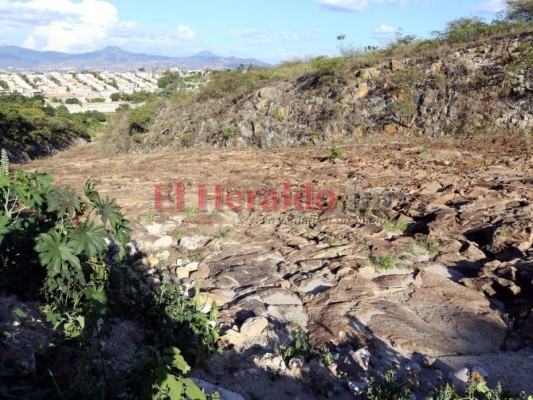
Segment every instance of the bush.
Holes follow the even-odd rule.
[[[0,147],[6,149],[11,158],[17,161],[48,155],[52,151],[66,148],[79,138],[89,139],[84,129],[71,119],[70,115],[64,106],[54,110],[49,107],[45,107],[43,97],[26,98],[19,95],[10,95],[8,96],[0,96]]]
[[[338,147],[335,145],[333,145],[329,150],[329,157],[328,157],[330,161],[334,161],[342,157],[342,150]]]
[[[129,112],[128,117],[128,127],[130,134],[139,133],[144,133],[148,131],[152,123],[155,111],[155,106],[152,104],[147,104],[134,109]]]
[[[65,100],[65,104],[72,104],[70,105],[74,104],[81,105],[81,103],[79,99],[77,98],[70,98]]]
[[[439,38],[449,43],[466,43],[474,41],[484,36],[488,36],[491,32],[490,25],[477,18],[459,18],[461,19],[454,20],[448,23],[445,31],[440,33],[439,34]]]

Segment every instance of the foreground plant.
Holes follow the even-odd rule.
[[[166,279],[160,287],[146,293],[138,290],[144,283],[135,271],[134,260],[126,251],[130,233],[129,224],[114,199],[101,197],[91,182],[86,182],[82,196],[70,187],[56,188],[49,174],[19,170],[11,174],[7,155],[4,150],[0,157],[0,291],[28,300],[39,300],[44,318],[60,335],[34,349],[37,360],[34,373],[22,373],[10,366],[13,360],[0,364],[0,398],[116,398],[128,393],[140,398],[167,399],[206,399],[205,394],[186,376],[190,369],[187,357],[198,363],[204,360],[217,349],[218,330],[215,324],[216,306],[207,314],[200,310],[199,304],[185,294],[180,286]],[[139,351],[132,364],[122,371],[114,371],[111,362],[114,356],[106,350],[104,336],[116,319],[128,318],[154,332]],[[8,331],[3,342],[13,348],[13,336]],[[17,314],[19,326],[26,314],[22,311]],[[187,350],[183,355],[175,344]]]

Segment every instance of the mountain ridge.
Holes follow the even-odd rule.
[[[268,64],[253,58],[224,57],[205,50],[188,57],[174,57],[128,52],[116,46],[107,46],[99,50],[75,54],[51,51],[39,51],[11,45],[0,46],[0,69],[17,71],[24,70],[42,71],[47,70],[65,70],[74,69],[78,70],[89,69],[104,69],[117,70],[134,69],[143,67],[150,68],[158,68],[180,67],[186,69],[203,69],[208,68],[215,69],[236,68],[242,64],[246,65],[251,64],[258,66],[268,66]]]

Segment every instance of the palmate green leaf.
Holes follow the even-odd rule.
[[[120,224],[114,227],[113,232],[114,235],[118,242],[124,245],[130,240],[131,228],[128,227],[129,221],[125,219],[123,219]]]
[[[47,173],[42,173],[38,171],[35,171],[33,177],[35,184],[35,186],[42,192],[48,193],[53,187],[52,188],[53,178]]]
[[[99,194],[96,190],[95,185],[89,180],[87,180],[84,186],[84,195],[88,198],[91,203],[96,206],[100,204],[102,202],[101,198]]]
[[[110,199],[107,195],[106,198],[107,199],[99,201],[96,205],[96,209],[101,216],[102,222],[105,224],[110,223],[112,227],[117,226],[121,224],[123,220],[123,216],[117,203],[115,199]]]
[[[71,217],[75,216],[76,212],[80,210],[80,199],[74,189],[69,187],[63,188],[55,188],[49,193],[47,197],[48,207],[48,212],[56,212],[61,217],[66,215]]]
[[[89,258],[102,254],[107,249],[107,245],[105,241],[106,233],[103,226],[97,226],[95,220],[88,220],[88,221],[80,223],[79,228],[70,232],[68,236],[71,240],[72,245],[75,250],[75,254],[79,255],[83,253]]]
[[[57,232],[53,231],[50,233],[44,233],[39,235],[37,239],[37,244],[34,249],[39,253],[39,259],[42,265],[44,266],[55,275],[61,274],[63,265],[66,263],[70,264],[72,268],[81,269],[79,258],[75,255],[76,249],[72,242],[69,242],[67,238],[63,237],[63,239]]]

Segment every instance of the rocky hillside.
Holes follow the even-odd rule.
[[[261,147],[295,145],[324,140],[341,140],[381,133],[436,136],[449,135],[453,136],[476,135],[496,132],[513,133],[527,132],[533,130],[533,33],[523,33],[476,45],[451,48],[446,46],[415,52],[407,58],[392,58],[382,57],[378,60],[318,59],[311,61],[309,71],[299,75],[272,81],[266,86],[254,89],[242,94],[181,104],[171,103],[156,112],[151,130],[123,140],[126,149],[186,146],[206,144],[235,146],[252,145]],[[248,79],[243,71],[242,81]]]

